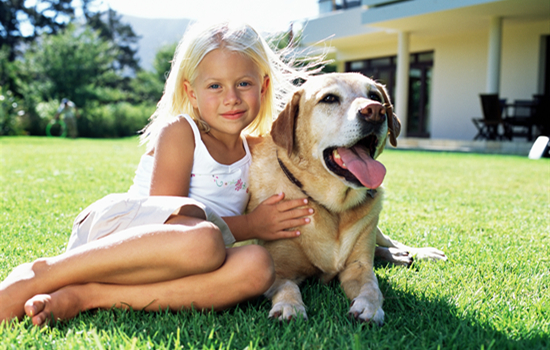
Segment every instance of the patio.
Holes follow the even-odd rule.
[[[492,141],[482,140],[478,141],[458,140],[431,139],[415,138],[398,138],[397,150],[417,150],[434,151],[451,152],[474,153],[492,154],[515,155],[527,157],[533,145],[534,141],[530,142],[521,140],[511,141]]]

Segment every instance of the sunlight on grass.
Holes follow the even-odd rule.
[[[391,237],[410,245],[435,247],[444,250],[450,260],[445,263],[418,262],[408,269],[377,264],[376,271],[385,300],[386,324],[381,327],[360,324],[346,317],[349,303],[336,281],[324,286],[313,279],[303,285],[304,300],[308,308],[309,320],[281,323],[267,319],[270,303],[262,298],[217,314],[192,311],[148,313],[118,310],[87,312],[71,321],[44,328],[32,327],[28,319],[0,327],[1,348],[66,348],[245,349],[365,349],[369,348],[420,349],[452,348],[461,349],[542,349],[550,347],[550,163],[548,159],[533,161],[521,157],[399,151],[386,150],[380,159],[389,171],[385,181],[386,199],[380,226]],[[75,216],[87,205],[109,193],[127,191],[144,148],[138,146],[137,138],[114,140],[74,140],[26,137],[2,137],[0,141],[0,184],[2,191],[0,202],[0,278],[4,278],[18,264],[43,256],[51,256],[64,252]]]

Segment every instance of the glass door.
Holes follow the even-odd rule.
[[[433,52],[424,52],[420,53],[411,54],[410,61],[409,94],[407,128],[407,136],[411,137],[430,138],[430,99],[431,83],[433,64]],[[392,100],[395,104],[396,56],[346,62],[346,71],[351,72],[358,72],[379,82],[385,85]]]

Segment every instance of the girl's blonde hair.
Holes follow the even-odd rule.
[[[249,25],[225,22],[207,26],[196,24],[189,27],[177,47],[172,63],[170,72],[165,84],[164,92],[148,125],[142,130],[141,143],[147,143],[148,152],[154,148],[160,131],[165,124],[175,116],[182,114],[188,114],[194,119],[201,131],[209,132],[209,127],[195,111],[184,89],[184,81],[188,81],[192,86],[197,76],[197,67],[204,57],[210,52],[216,49],[224,49],[242,53],[252,60],[258,67],[262,76],[269,77],[270,82],[263,98],[258,116],[254,120],[243,132],[248,135],[259,136],[267,134],[270,130],[274,118],[283,108],[289,94],[293,93],[296,87],[293,83],[299,79],[308,79],[306,69],[293,68],[292,63],[285,63],[281,58],[284,54],[277,55],[269,46],[267,42]]]

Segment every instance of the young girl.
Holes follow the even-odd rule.
[[[280,101],[293,89],[291,82],[302,74],[286,65],[271,51],[265,41],[249,26],[223,23],[205,28],[195,27],[186,33],[176,51],[164,93],[150,124],[145,128],[143,140],[147,142],[147,151],[140,161],[134,182],[128,193],[110,195],[89,206],[76,219],[66,252],[56,257],[44,258],[17,267],[0,285],[0,321],[28,315],[36,326],[43,324],[50,318],[65,319],[74,317],[81,311],[97,308],[126,307],[153,311],[169,308],[223,309],[264,293],[274,281],[273,262],[265,249],[255,245],[232,248],[225,247],[235,242],[255,238],[266,240],[296,237],[300,232],[286,229],[307,224],[312,213],[305,199],[284,201],[284,194],[274,195],[252,212],[243,216],[248,199],[248,170],[251,160],[246,135],[260,136],[268,132]]]

